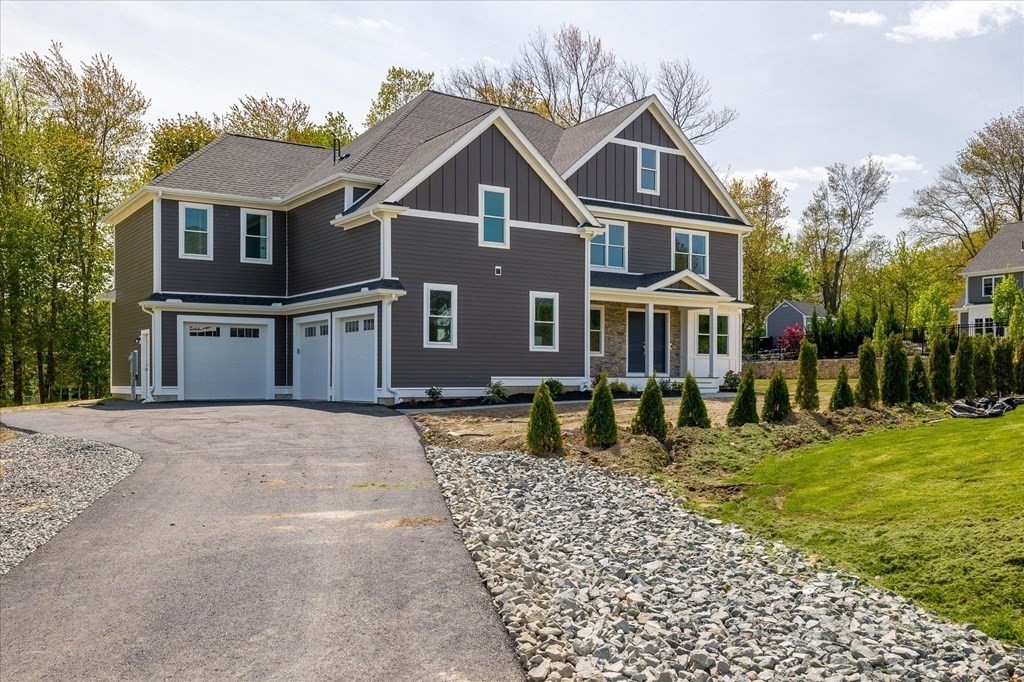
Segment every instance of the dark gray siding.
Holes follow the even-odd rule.
[[[985,278],[981,276],[970,276],[968,279],[968,295],[967,302],[971,304],[984,304],[991,303],[991,298],[982,295],[982,280]],[[1013,274],[1020,288],[1024,289],[1024,272],[1018,272]]]
[[[139,303],[152,293],[153,277],[153,204],[151,201],[114,227],[115,253],[115,282],[116,302],[111,304],[111,348],[112,352],[111,385],[126,386],[131,383],[127,356],[139,347],[135,340],[141,330],[150,328],[152,318],[140,308]]]
[[[577,236],[513,227],[510,250],[478,247],[476,224],[401,217],[393,221],[394,272],[409,292],[393,304],[392,341],[393,383],[396,387],[428,387],[432,385],[470,387],[484,386],[492,376],[579,376],[584,372],[585,278],[585,241]],[[423,283],[458,285],[457,349],[423,348]],[[559,352],[530,352],[529,291],[559,292]],[[502,266],[502,276],[495,276],[495,267]]]
[[[380,274],[380,223],[375,222],[346,230],[331,225],[330,221],[344,210],[344,191],[339,191],[324,196],[294,209],[288,213],[289,236],[288,247],[289,271],[288,295],[293,295],[330,288],[335,286],[378,278]]]
[[[516,150],[500,131],[492,126],[402,199],[402,204],[416,209],[467,215],[479,215],[479,184],[510,188],[511,220],[567,226],[576,226],[580,223]]]
[[[715,215],[726,216],[727,212],[699,176],[685,157],[677,154],[660,153],[660,195],[637,193],[637,148],[611,142],[590,159],[568,179],[568,183],[578,196],[648,206]]]
[[[788,305],[783,305],[770,313],[766,318],[766,330],[765,335],[772,337],[782,337],[787,328],[796,324],[803,326],[804,320],[802,313]]]
[[[672,228],[668,226],[634,222],[628,222],[628,271],[635,273],[663,272],[673,269],[672,258],[673,249],[672,240]],[[729,233],[708,231],[709,251],[708,269],[710,282],[732,295],[738,295],[738,235]]]
[[[289,318],[285,316],[228,314],[227,317],[272,317],[275,322],[275,386],[291,386],[290,373],[290,350],[291,339]],[[177,318],[179,313],[163,311],[161,320],[162,352],[161,356],[162,366],[161,370],[163,387],[177,387]],[[214,312],[204,310],[201,314],[217,317]],[[181,313],[187,316],[192,313]]]
[[[240,262],[241,240],[241,208],[237,206],[214,205],[213,261],[179,258],[179,201],[163,198],[161,208],[162,233],[161,238],[162,290],[170,292],[280,296],[285,294],[286,253],[287,228],[285,214],[276,210],[273,214],[272,265]]]
[[[649,111],[646,110],[618,134],[618,138],[629,140],[645,144],[673,148],[678,148],[668,134]]]

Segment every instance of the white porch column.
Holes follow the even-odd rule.
[[[654,348],[653,344],[654,336],[654,303],[648,303],[646,307],[645,328],[645,359],[646,363],[645,374],[649,377],[654,375]]]
[[[709,358],[709,375],[713,377],[717,376],[715,362],[717,351],[717,308],[713,306],[709,308],[710,319],[709,324],[710,337]]]

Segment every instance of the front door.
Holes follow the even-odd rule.
[[[628,316],[627,353],[627,370],[628,374],[644,375],[646,371],[646,313],[641,311],[629,311]],[[663,376],[667,375],[668,366],[667,330],[668,325],[667,314],[663,312],[655,312],[654,317],[653,341],[654,365],[654,372]]]

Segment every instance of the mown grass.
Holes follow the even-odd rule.
[[[836,383],[836,379],[819,379],[817,382],[818,386],[820,403],[823,408],[827,406]],[[763,396],[771,379],[755,379],[755,393]],[[787,384],[790,394],[791,399],[795,399],[795,395],[797,383],[797,379],[787,379]],[[856,378],[851,381],[851,386],[856,386]]]
[[[988,634],[1024,646],[1024,408],[992,420],[954,420],[880,432],[770,455],[749,469],[725,480],[743,488],[743,494],[721,503],[716,510],[720,518],[796,546],[903,595],[953,620],[972,622]]]

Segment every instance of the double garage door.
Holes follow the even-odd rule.
[[[376,320],[374,315],[343,315],[337,314],[297,320],[295,332],[295,397],[304,400],[330,400],[352,402],[374,402],[376,397]]]

